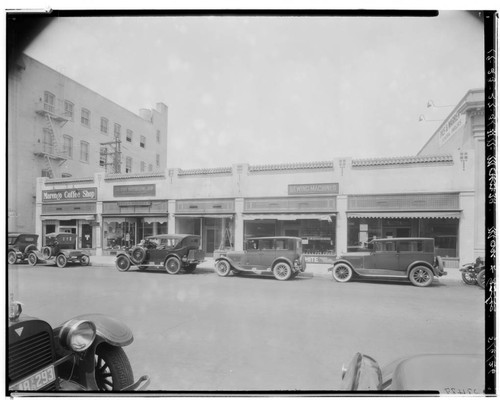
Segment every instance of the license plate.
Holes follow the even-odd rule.
[[[36,391],[44,387],[52,382],[56,380],[55,369],[53,365],[51,365],[27,377],[22,380],[15,383],[9,387],[10,390],[17,391]]]

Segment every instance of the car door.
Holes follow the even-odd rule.
[[[389,240],[388,241],[384,240],[385,241],[375,242],[375,251],[371,258],[372,260],[372,264],[371,268],[379,270],[393,270],[398,269],[398,255],[395,241]]]
[[[267,269],[271,267],[276,257],[275,241],[271,238],[265,239],[259,239],[259,248],[260,252],[259,257],[259,263],[257,267],[260,269]]]

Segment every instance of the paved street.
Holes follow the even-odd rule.
[[[121,274],[103,258],[94,258],[91,267],[76,266],[60,269],[54,266],[9,265],[9,291],[24,304],[24,314],[40,317],[55,325],[75,315],[94,312],[112,315],[130,325],[136,340],[126,348],[136,377],[148,373],[151,378],[150,390],[185,391],[212,391],[335,390],[339,387],[342,364],[347,364],[355,352],[362,352],[375,358],[382,366],[396,358],[417,353],[481,353],[484,348],[484,290],[463,284],[457,270],[449,270],[449,275],[435,282],[429,288],[417,288],[408,283],[362,282],[337,283],[319,267],[311,267],[306,274],[290,281],[280,282],[271,277],[241,276],[219,277],[214,273],[210,262],[206,262],[191,275],[171,275],[155,270],[141,272],[133,268]]]

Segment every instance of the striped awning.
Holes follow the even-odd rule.
[[[447,218],[460,219],[460,211],[434,211],[432,212],[347,212],[347,217],[350,218]]]
[[[335,215],[329,214],[243,214],[243,220],[302,220],[306,219],[315,220],[319,220],[332,221],[332,216],[335,217]]]

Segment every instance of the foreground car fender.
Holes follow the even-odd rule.
[[[336,265],[340,263],[344,263],[348,265],[354,270],[356,270],[355,269],[351,262],[344,259],[338,259],[333,262],[333,263],[329,268],[328,266],[328,271],[332,271]]]

